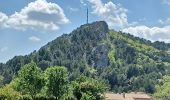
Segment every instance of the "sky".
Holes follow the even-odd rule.
[[[132,34],[132,35],[150,40],[153,42],[156,41],[163,41],[170,44],[170,0],[16,0],[0,0],[0,62],[4,63],[15,56],[24,55],[28,54],[35,50],[37,50],[44,45],[65,33],[69,33],[81,25],[86,23],[86,9],[89,8],[89,22],[99,21],[103,20],[107,22],[110,29],[115,29],[113,30],[121,31]]]

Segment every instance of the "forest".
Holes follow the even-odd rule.
[[[12,59],[6,62],[0,64],[0,98],[3,100],[100,100],[104,99],[103,93],[110,91],[117,93],[140,91],[145,92],[151,95],[158,100],[170,100],[170,54],[170,44],[158,41],[154,42],[133,36],[127,33],[119,32],[113,30],[109,30],[107,23],[103,21],[100,21],[89,24],[85,24],[74,30],[69,34],[65,34],[48,43],[48,44],[42,47],[38,50],[24,56],[16,56]],[[14,98],[16,99],[9,99]]]

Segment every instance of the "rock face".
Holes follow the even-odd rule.
[[[75,30],[71,33],[71,41],[77,41],[79,44],[76,45],[83,44],[84,44],[84,51],[87,51],[82,55],[84,55],[83,58],[85,62],[87,62],[88,65],[95,67],[104,67],[108,66],[109,62],[108,55],[108,46],[105,44],[100,42],[104,41],[102,40],[107,40],[108,35],[107,37],[109,31],[107,23],[103,21],[98,21],[100,22],[95,22],[90,24],[86,24],[81,26]],[[81,43],[79,42],[80,40],[81,42]]]
[[[87,24],[84,26],[87,26],[91,28],[94,32],[94,33],[91,34],[97,33],[97,35],[98,35],[100,39],[106,39],[107,38],[107,34],[109,31],[107,23],[103,21],[99,21],[101,22],[95,22],[91,24]]]
[[[97,67],[105,67],[109,65],[108,52],[109,50],[107,45],[103,44],[102,44],[98,46],[97,46],[92,53],[93,53],[94,58],[95,58],[94,62],[94,66]]]
[[[94,23],[82,25],[71,33],[70,35],[75,35],[75,33],[79,35],[83,34],[84,38],[86,36],[90,36],[88,38],[92,40],[93,38],[94,40],[94,36],[98,38],[99,40],[106,39],[107,38],[107,34],[109,31],[109,29],[107,23],[103,21],[99,21],[95,22],[92,22]]]

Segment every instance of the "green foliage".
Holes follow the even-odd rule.
[[[160,82],[156,87],[156,92],[154,93],[154,97],[158,100],[170,100],[170,76],[164,76],[162,80],[160,80]]]
[[[63,97],[67,96],[68,92],[68,73],[66,69],[67,68],[56,66],[55,67],[51,67],[46,70],[45,72],[46,82],[48,96],[49,95],[55,96],[56,99],[59,100],[63,99]]]
[[[104,81],[90,78],[83,76],[82,76],[75,80],[71,82],[73,84],[69,84],[67,68],[60,66],[56,66],[48,68],[44,71],[44,73],[37,67],[35,63],[31,63],[22,67],[22,68],[19,72],[17,77],[8,85],[4,86],[0,91],[0,99],[5,100],[77,100],[99,100],[103,99],[102,95],[107,89],[107,88]]]
[[[134,76],[138,76],[143,73],[142,71],[143,69],[139,66],[129,66],[129,68],[127,70],[127,78],[130,78]]]
[[[30,96],[34,99],[36,95],[37,94],[39,93],[43,86],[44,82],[43,78],[43,74],[40,68],[39,69],[35,63],[31,63],[29,64],[28,64],[22,67],[18,74],[18,82],[17,80],[18,84],[17,89],[19,89],[19,90],[23,95],[27,94],[32,95]]]
[[[169,60],[168,64],[162,60],[161,56],[158,61],[157,57],[164,51],[160,51],[152,46],[152,44],[147,41],[136,38],[128,34],[125,34],[121,32],[110,31],[109,34],[110,39],[109,46],[110,47],[109,51],[108,56],[110,63],[109,67],[103,68],[103,72],[100,72],[100,76],[108,80],[108,81],[111,86],[111,90],[115,92],[122,92],[137,91],[141,91],[149,93],[154,93],[155,91],[155,86],[158,82],[158,79],[161,79],[163,75],[168,74],[166,73],[170,71],[168,68],[170,60]],[[154,58],[153,54],[156,53],[155,57]],[[161,59],[162,61],[159,60]]]
[[[109,53],[108,52],[108,57],[110,61],[112,66],[114,66],[116,62],[115,59],[115,46],[113,45],[111,45],[111,49]]]
[[[0,89],[3,85],[3,81],[4,77],[0,75]]]
[[[0,89],[0,100],[21,100],[22,98],[22,96],[19,92],[15,91],[11,85],[8,85],[4,86],[4,87]]]
[[[80,100],[98,100],[92,95],[94,94],[88,93],[82,93],[82,96]]]
[[[99,81],[95,79],[90,78],[83,76],[81,76],[73,82],[72,83],[73,89],[73,93],[77,100],[99,100],[103,99],[102,95],[107,89],[107,87],[105,83],[101,81]]]

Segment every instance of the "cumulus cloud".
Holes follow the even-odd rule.
[[[65,24],[69,23],[69,19],[65,16],[63,9],[58,5],[54,3],[47,2],[46,0],[36,0],[36,1],[29,3],[28,6],[24,7],[20,12],[16,12],[10,16],[6,16],[6,20],[2,23],[5,23],[10,27],[17,29],[23,29],[21,30],[30,29],[34,29],[38,30],[42,29],[47,30],[55,30],[59,29],[59,25],[64,24]]]
[[[91,5],[92,3],[92,9],[94,10],[91,12],[101,18],[101,20],[103,20],[107,22],[110,28],[122,28],[128,26],[127,13],[128,10],[124,8],[120,5],[117,5],[110,1],[104,4],[101,0],[87,0]]]
[[[41,40],[41,39],[35,36],[32,36],[28,38],[30,41],[35,42],[40,42]]]
[[[1,12],[0,13],[0,27],[5,27],[6,25],[6,21],[8,20],[8,16],[5,14]]]
[[[135,36],[144,38],[153,41],[151,42],[158,41],[163,41],[169,43],[170,43],[170,26],[158,27],[154,27],[140,26],[135,26],[137,27],[132,27],[126,28],[121,31],[128,33],[129,33]]]

